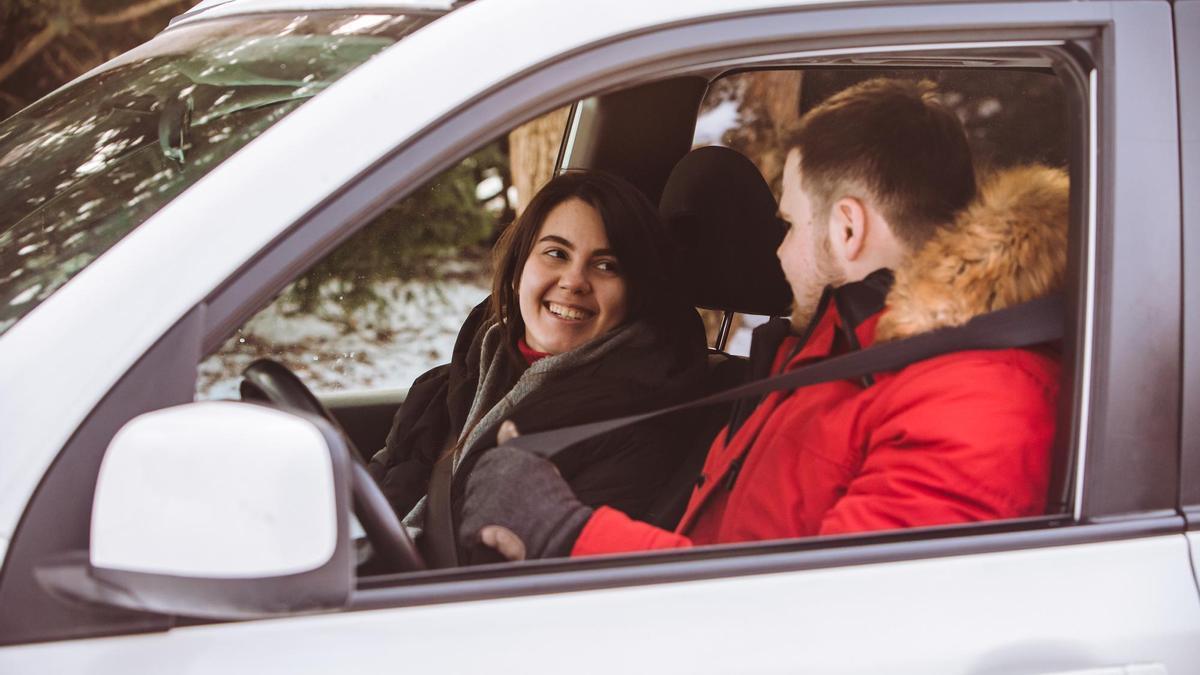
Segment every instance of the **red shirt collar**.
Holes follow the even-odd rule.
[[[551,355],[548,353],[541,352],[531,349],[524,339],[520,338],[517,345],[520,352],[529,365],[533,365],[536,361]]]

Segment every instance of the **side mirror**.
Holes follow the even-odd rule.
[[[351,461],[342,438],[323,420],[252,404],[232,402],[192,403],[139,416],[125,425],[111,441],[100,468],[93,505],[88,563],[66,560],[39,567],[38,580],[54,593],[76,599],[137,610],[196,617],[248,618],[340,608],[348,601],[353,585],[354,562],[350,535]]]

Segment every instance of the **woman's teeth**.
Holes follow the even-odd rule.
[[[591,317],[594,313],[586,310],[570,307],[556,303],[549,302],[545,305],[551,313],[561,318],[572,320],[583,320]]]

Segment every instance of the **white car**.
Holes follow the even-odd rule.
[[[470,4],[381,0],[205,0],[148,43],[101,66],[0,125],[0,673],[730,672],[1151,674],[1200,672],[1200,165],[1200,0],[881,2],[758,0],[626,1],[482,0]],[[930,76],[955,91],[976,148],[998,162],[1058,162],[1071,172],[1072,214],[1057,491],[1050,514],[1028,519],[588,559],[535,561],[456,569],[422,569],[342,437],[322,419],[214,397],[201,380],[284,288],[381,216],[451,170],[478,166],[478,151],[526,121],[568,105],[556,166],[608,168],[657,198],[673,164],[694,146],[716,141],[752,151],[755,99],[790,77],[804,79],[801,106],[839,81],[877,72]],[[332,395],[309,380],[359,449],[376,449],[404,392],[391,385]],[[372,546],[396,562],[382,573],[354,565],[359,521]],[[391,337],[440,359],[434,340],[417,330]]]

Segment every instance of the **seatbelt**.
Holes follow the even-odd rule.
[[[858,378],[872,373],[896,370],[913,363],[950,352],[980,349],[988,350],[1026,347],[1062,339],[1064,331],[1064,305],[1061,295],[1054,294],[1015,306],[978,316],[961,326],[942,329],[840,355],[785,373],[737,387],[703,398],[657,410],[618,418],[518,436],[506,444],[549,459],[571,446],[592,437],[647,420],[686,410],[832,381]]]
[[[444,454],[434,465],[430,477],[427,506],[424,518],[421,550],[427,565],[435,569],[454,567],[459,565],[457,542],[451,499],[454,456],[450,452]]]
[[[951,352],[971,350],[988,350],[1027,347],[1061,339],[1064,334],[1064,302],[1060,294],[1054,294],[1015,306],[977,316],[962,326],[945,328],[843,354],[785,373],[760,380],[706,397],[649,412],[551,430],[520,435],[504,444],[550,459],[576,444],[596,436],[648,420],[684,411],[826,382],[860,378],[874,373],[897,370],[913,363]],[[447,517],[437,530],[428,530],[425,536],[432,536],[431,545],[441,551],[457,548],[453,526]]]

